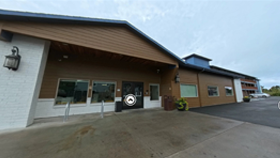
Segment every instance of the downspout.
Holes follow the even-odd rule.
[[[202,70],[197,73],[197,77],[198,89],[198,96],[199,94],[198,98],[199,96],[199,101],[200,107],[202,107],[201,100],[200,86],[199,78],[199,74],[204,72],[205,71],[204,67]]]

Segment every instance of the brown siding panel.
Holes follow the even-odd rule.
[[[197,75],[198,71],[189,70],[185,69],[179,69],[180,79],[180,84],[193,84],[197,85],[197,88],[198,88],[197,77]],[[195,107],[200,107],[200,105],[199,96],[200,98],[199,94],[198,97],[189,97],[191,98],[187,97],[186,99],[190,108]],[[180,94],[180,90],[179,88],[179,92]],[[199,90],[199,89],[196,89],[198,90]]]
[[[160,50],[137,35],[126,28],[122,27],[112,26],[97,26],[77,25],[55,24],[32,23],[16,22],[5,22],[3,25],[3,29],[9,31],[27,35],[45,39],[63,42],[101,50],[135,57],[166,63],[177,65],[177,61],[173,59],[169,56]]]
[[[154,68],[151,69],[151,67],[146,65],[139,65],[132,63],[127,63],[119,61],[115,61],[102,58],[86,60],[85,61],[85,57],[79,56],[79,58],[72,59],[70,58],[59,62],[54,52],[50,52],[46,66],[42,84],[39,98],[55,98],[59,78],[72,79],[80,79],[100,81],[110,81],[117,82],[117,89],[121,89],[122,81],[135,81],[144,82],[144,92],[149,89],[149,83],[156,83],[160,84],[160,74],[157,74]],[[116,91],[116,96],[121,98],[121,92]]]
[[[225,87],[226,86],[231,86],[233,89],[232,78],[222,77],[224,76],[217,76],[212,74],[200,73],[199,76],[200,87],[201,101],[202,106],[216,105],[220,104],[233,103],[235,102],[235,96],[226,96]],[[215,97],[217,96],[210,97],[212,96],[208,96],[208,86],[217,86],[219,90],[219,96]]]

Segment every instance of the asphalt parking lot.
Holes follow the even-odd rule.
[[[257,101],[253,101],[246,103],[238,103],[221,105],[205,107],[197,108],[190,109],[190,111],[206,114],[222,117],[236,120],[246,122],[263,125],[279,128],[280,128],[280,111],[278,108],[278,102],[280,101],[280,97],[269,97],[271,98],[267,98]]]

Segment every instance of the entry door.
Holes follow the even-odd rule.
[[[123,109],[128,109],[143,108],[143,82],[135,82],[123,81],[122,84],[122,97],[123,105]],[[132,94],[135,96],[136,100],[135,104],[133,105],[127,105],[127,104],[124,100],[127,95],[129,95]]]

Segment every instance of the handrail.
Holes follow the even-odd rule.
[[[68,101],[65,107],[65,116],[64,114],[63,122],[65,122],[69,119],[70,105],[70,101]]]
[[[102,100],[101,105],[101,118],[104,118],[104,100]]]

